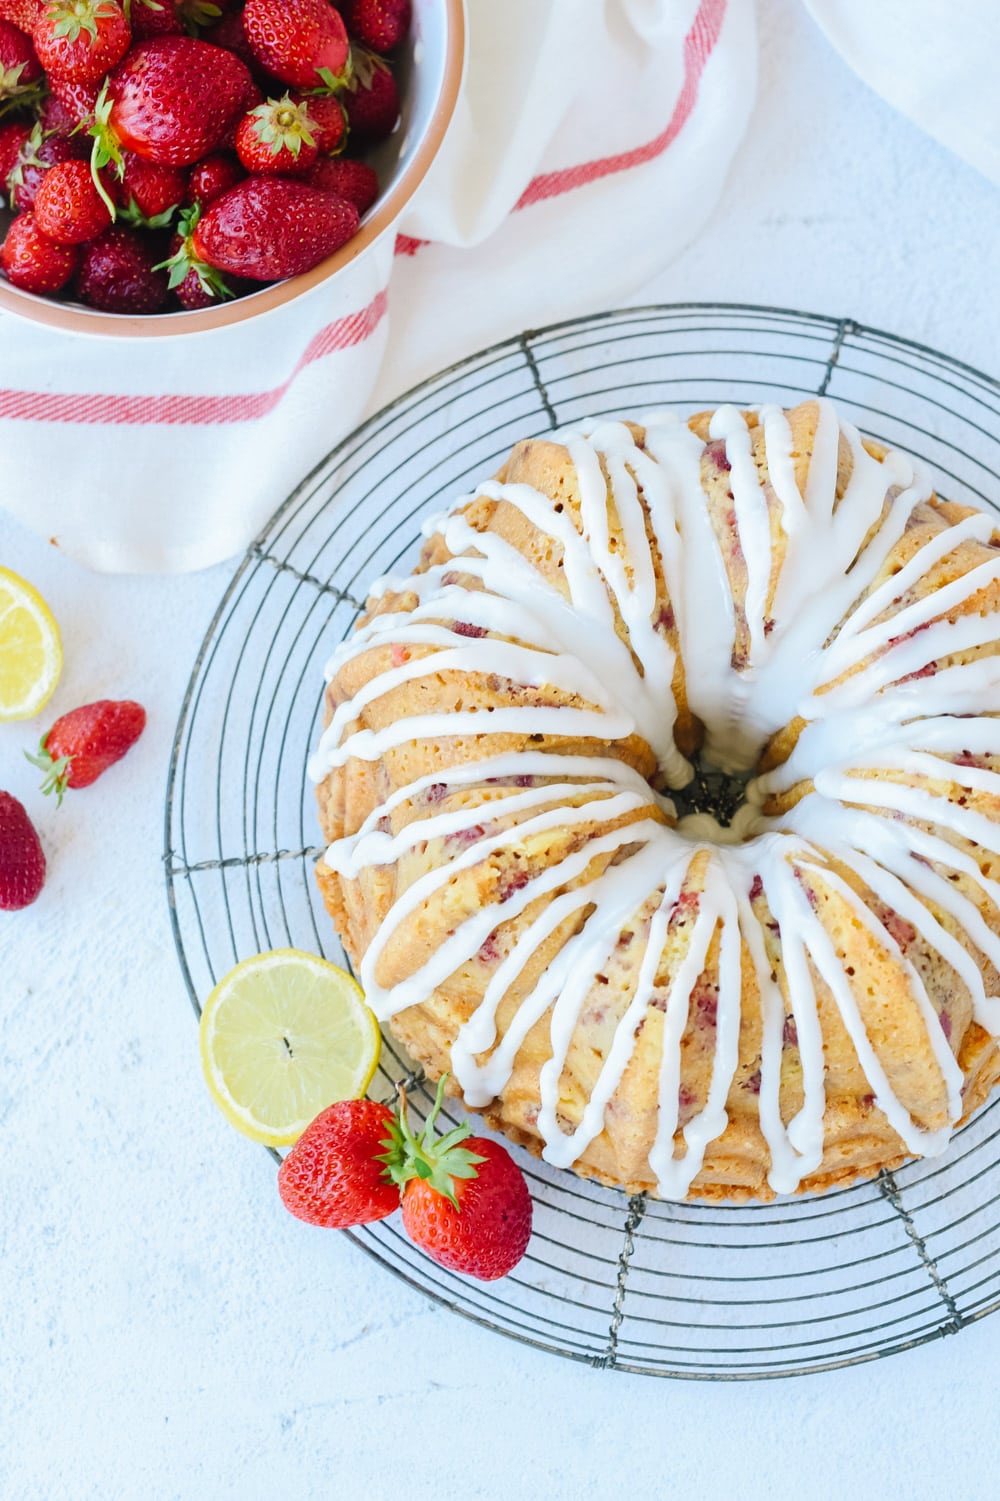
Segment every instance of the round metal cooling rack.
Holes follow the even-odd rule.
[[[925,458],[947,497],[990,506],[1000,495],[1000,384],[930,349],[842,319],[751,306],[691,304],[623,310],[553,326],[495,346],[427,381],[364,423],[306,479],[245,554],[207,632],[182,707],[168,781],[165,828],[166,885],[179,957],[194,1006],[238,959],[286,944],[345,960],[312,879],[320,837],[305,762],[320,733],[323,666],[335,643],[352,630],[369,580],[418,556],[420,521],[494,471],[516,440],[591,416],[634,414],[661,405],[687,412],[723,403],[793,402],[827,393],[863,431]],[[353,1231],[354,1241],[392,1271],[457,1313],[527,1343],[601,1367],[687,1378],[741,1379],[806,1373],[874,1359],[959,1330],[1000,1307],[1000,1113],[994,1103],[961,1131],[946,1157],[820,1197],[753,1206],[670,1205],[593,1186],[517,1152],[535,1198],[535,1229],[527,1257],[499,1284],[477,1284],[442,1270],[413,1249],[392,1220]],[[377,1082],[385,1095],[412,1067],[388,1037]],[[412,1075],[414,1111],[426,1114],[429,1098]]]

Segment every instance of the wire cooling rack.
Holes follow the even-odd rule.
[[[925,458],[946,497],[992,506],[1000,496],[1000,384],[940,353],[843,319],[749,306],[689,304],[625,310],[552,326],[493,347],[422,384],[373,417],[340,445],[287,500],[242,560],[204,639],[182,707],[169,775],[164,826],[167,893],[180,962],[196,1010],[216,980],[242,957],[286,944],[345,960],[314,886],[312,867],[321,850],[306,759],[320,732],[323,666],[335,643],[353,628],[369,579],[417,557],[420,520],[494,471],[516,440],[589,416],[635,414],[659,405],[687,412],[725,402],[791,404],[810,394],[829,394],[863,431]],[[473,1321],[538,1347],[609,1369],[691,1378],[741,1379],[800,1374],[871,1360],[956,1332],[1000,1307],[1000,1110],[987,1106],[958,1136],[944,1161],[911,1165],[851,1189],[763,1206],[679,1206],[603,1189],[517,1153],[533,1191],[536,1223],[528,1255],[512,1275],[497,1284],[478,1284],[443,1271],[412,1248],[393,1219],[351,1233],[358,1245],[403,1279]],[[394,1079],[409,1076],[414,1114],[425,1116],[430,1098],[397,1046],[387,1039],[376,1087],[388,1098]]]

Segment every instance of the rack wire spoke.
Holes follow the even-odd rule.
[[[181,968],[195,1011],[224,972],[263,945],[300,947],[348,963],[319,897],[312,868],[323,852],[305,763],[321,729],[323,666],[334,645],[353,631],[369,580],[417,560],[421,521],[499,467],[516,440],[592,417],[635,415],[659,406],[683,413],[724,403],[794,402],[828,394],[865,433],[923,457],[951,500],[994,504],[1000,499],[1000,385],[988,376],[927,347],[839,318],[745,305],[685,304],[620,310],[526,332],[447,369],[387,406],[343,441],[290,496],[241,559],[198,653],[178,724],[167,785],[163,858],[169,910]],[[501,1284],[473,1284],[425,1259],[390,1220],[352,1232],[358,1247],[412,1286],[481,1326],[598,1368],[688,1379],[761,1379],[833,1369],[898,1353],[959,1331],[1000,1307],[1000,1108],[998,1099],[976,1114],[941,1161],[913,1164],[823,1196],[762,1204],[676,1205],[604,1188],[517,1151],[535,1203],[535,1233],[523,1263]],[[414,1117],[424,1120],[432,1102],[421,1071],[389,1034],[371,1092],[386,1100],[405,1078]],[[707,771],[697,793],[726,819],[738,790]],[[450,1101],[443,1115],[453,1124],[460,1116]]]

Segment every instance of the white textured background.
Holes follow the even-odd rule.
[[[443,1312],[375,1267],[345,1240],[293,1223],[278,1205],[269,1158],[229,1130],[200,1083],[196,1030],[171,946],[160,871],[164,779],[171,737],[190,664],[230,570],[171,580],[94,579],[0,517],[0,560],[36,581],[64,626],[68,666],[53,711],[105,694],[142,697],[150,709],[150,728],[125,765],[42,823],[51,879],[33,910],[0,919],[0,1493],[5,1501],[353,1497],[374,1501],[635,1496],[715,1501],[730,1497],[984,1500],[998,1495],[997,1376],[1000,1317],[907,1355],[821,1378],[730,1386],[659,1382],[593,1371],[515,1346]],[[1000,299],[995,288],[1000,192],[892,113],[846,70],[792,0],[764,0],[760,102],[723,199],[699,241],[635,300],[717,299],[771,303],[855,318],[922,341],[1000,375]],[[0,725],[0,783],[26,798],[35,778],[21,759],[25,728]]]

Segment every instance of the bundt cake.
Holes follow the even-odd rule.
[[[1000,1075],[1000,660],[1000,540],[989,516],[937,497],[921,464],[863,437],[823,399],[794,407],[606,421],[519,443],[497,477],[425,524],[423,558],[412,575],[378,580],[356,632],[337,649],[328,669],[327,726],[310,764],[329,848],[317,871],[324,898],[375,1012],[434,1077],[443,1072],[489,1123],[559,1167],[672,1199],[760,1198],[845,1184],[918,1155],[937,1156]],[[730,822],[680,789],[724,785],[741,803]]]

